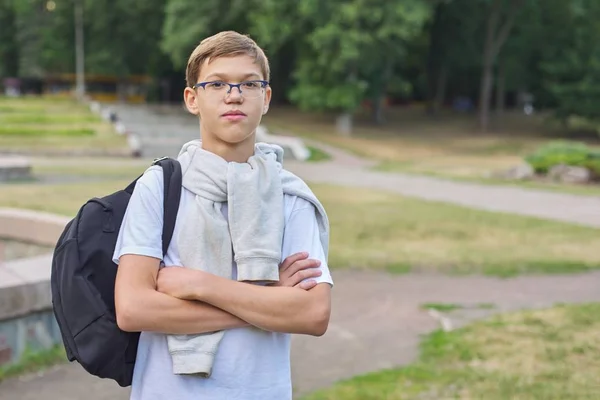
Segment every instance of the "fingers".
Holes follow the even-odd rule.
[[[317,281],[315,280],[307,280],[299,283],[299,284],[295,286],[304,290],[309,290],[313,288],[317,285]]]
[[[314,259],[302,259],[297,261],[296,261],[289,267],[284,271],[286,276],[292,276],[300,271],[317,268],[321,265],[321,261]]]
[[[317,269],[314,268],[302,270],[297,272],[289,278],[289,286],[296,286],[301,284],[309,279],[318,277],[322,275],[322,271]]]
[[[298,261],[305,259],[309,256],[307,252],[300,252],[291,255],[286,258],[280,266],[280,272],[282,272],[286,271],[289,267]]]

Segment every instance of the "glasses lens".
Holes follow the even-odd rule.
[[[262,93],[262,83],[260,82],[253,81],[250,81],[246,82],[242,82],[240,87],[242,92],[242,95],[247,98],[252,98],[259,97]]]
[[[205,92],[211,99],[220,100],[229,95],[232,95],[235,91],[239,91],[244,98],[255,98],[260,97],[263,91],[263,86],[262,82],[252,81],[245,82],[241,82],[239,87],[230,87],[230,85],[224,82],[213,82],[207,83],[204,87]]]

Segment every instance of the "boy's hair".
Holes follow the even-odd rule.
[[[195,85],[199,75],[200,69],[206,59],[210,60],[222,57],[227,57],[241,55],[248,55],[254,58],[255,62],[259,65],[263,75],[263,79],[269,81],[270,75],[269,62],[263,50],[247,35],[243,35],[234,31],[223,31],[207,38],[201,41],[191,54],[188,60],[186,71],[186,81],[189,88]]]

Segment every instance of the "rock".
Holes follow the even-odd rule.
[[[503,179],[516,180],[525,180],[533,178],[535,174],[535,172],[532,166],[526,163],[518,165],[500,173],[500,175]]]
[[[548,172],[548,177],[552,180],[564,183],[581,184],[588,183],[591,179],[592,175],[589,169],[582,167],[559,164],[559,165],[552,166]]]
[[[101,106],[99,102],[95,101],[92,101],[90,104],[90,110],[95,114],[100,114],[102,110],[101,111]]]
[[[127,130],[124,124],[120,122],[118,122],[114,124],[115,131],[120,135],[123,135],[127,133]]]
[[[290,156],[295,159],[301,161],[307,160],[310,156],[310,150],[305,145],[302,140],[296,137],[275,135],[271,134],[264,125],[259,125],[256,131],[256,140],[259,142],[263,142],[281,146],[284,150],[284,157]]]
[[[133,133],[129,133],[127,136],[127,140],[129,148],[131,152],[131,156],[137,158],[142,156],[142,143],[141,139],[138,134]]]
[[[0,182],[23,180],[28,180],[32,179],[32,172],[31,162],[28,158],[21,156],[0,154]]]

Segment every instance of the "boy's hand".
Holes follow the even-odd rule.
[[[177,298],[191,300],[195,298],[195,291],[198,285],[198,280],[204,272],[181,267],[164,267],[159,270],[156,284],[157,284],[156,290]]]
[[[316,281],[309,278],[314,278],[321,276],[322,272],[318,268],[321,264],[319,260],[313,259],[308,259],[309,254],[305,252],[293,254],[286,258],[280,266],[280,281],[269,286],[296,287],[306,290],[311,289],[317,285]]]

